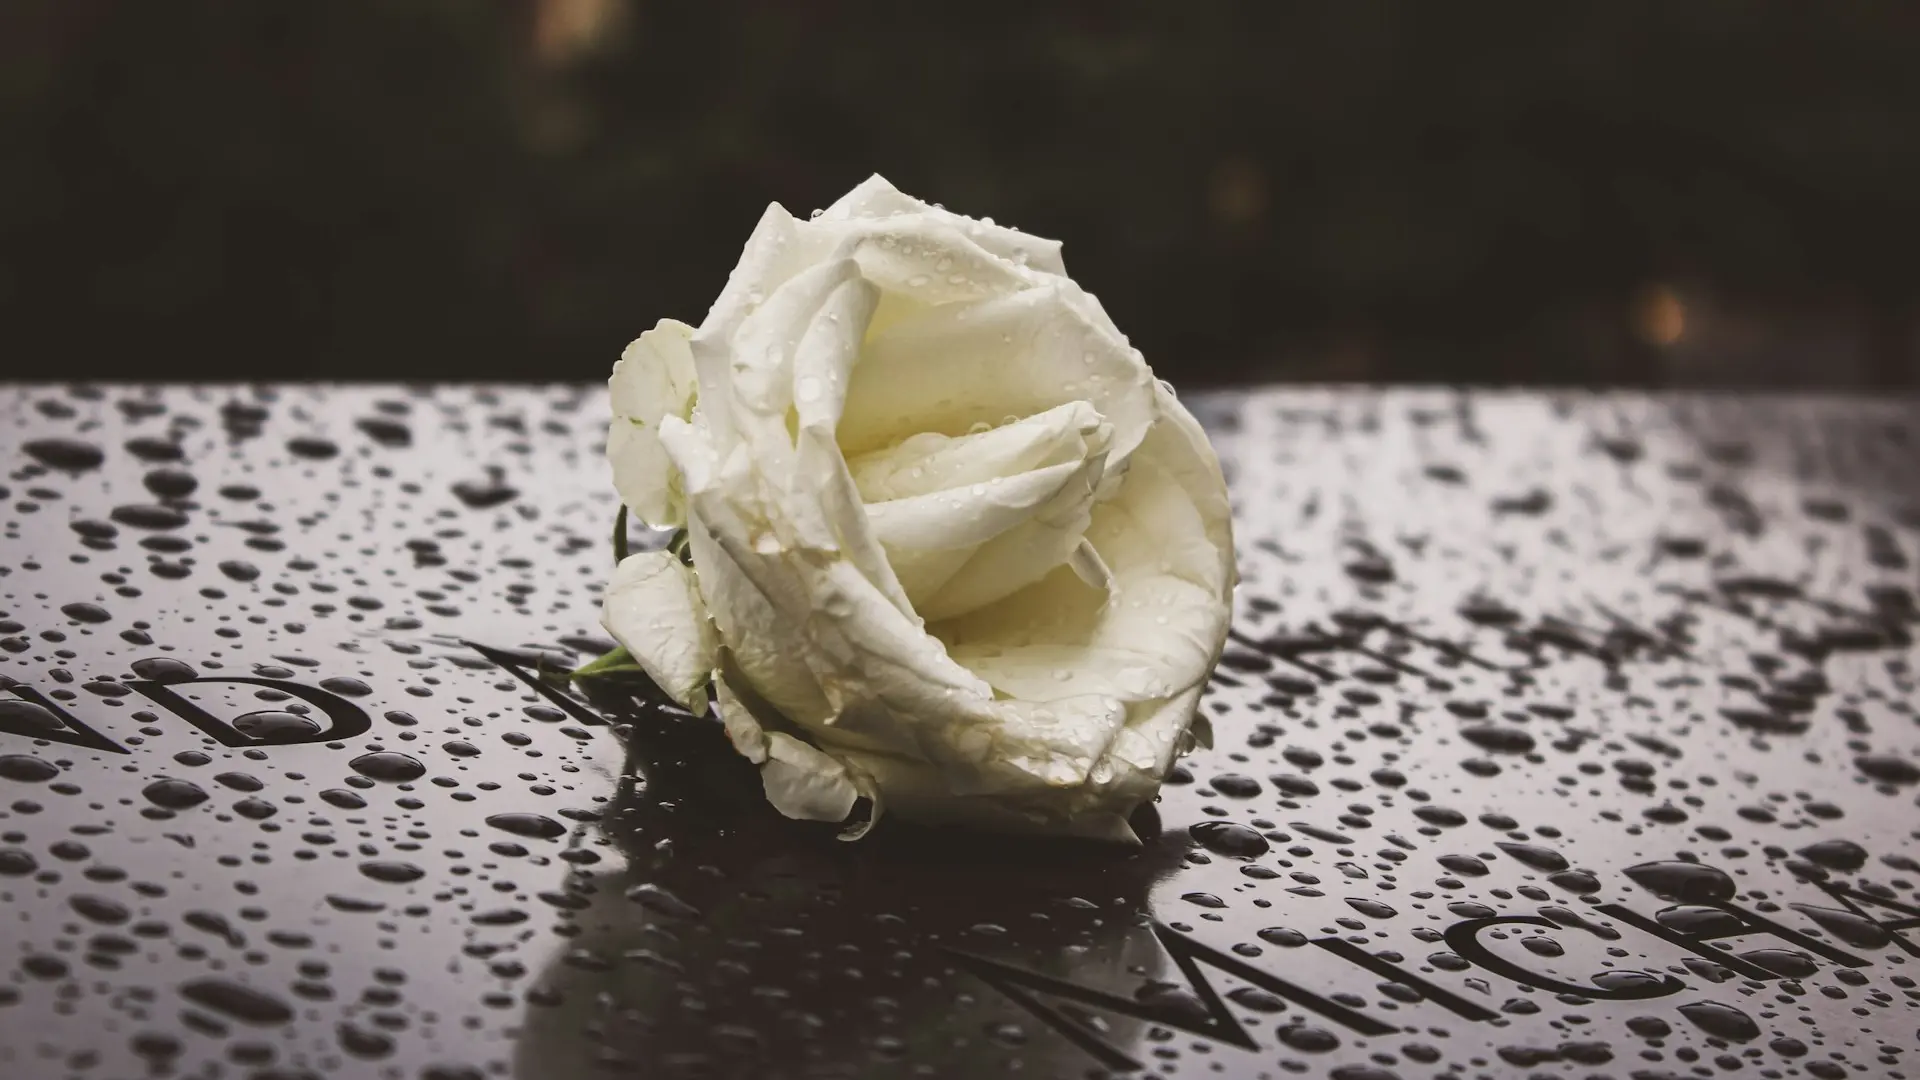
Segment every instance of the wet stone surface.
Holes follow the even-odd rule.
[[[43,1077],[1101,1076],[1619,1076],[1906,1077],[1920,1024],[1920,737],[1913,706],[1920,410],[1877,402],[1287,392],[1198,399],[1231,477],[1243,575],[1232,643],[1205,699],[1217,746],[1185,761],[1140,824],[1150,842],[1130,853],[921,831],[890,820],[859,845],[774,816],[713,725],[614,690],[579,698],[540,687],[538,668],[573,665],[606,645],[595,623],[611,506],[599,453],[603,390],[12,388],[0,394],[0,1076]]]

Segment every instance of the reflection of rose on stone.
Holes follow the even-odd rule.
[[[698,329],[667,320],[631,344],[613,373],[608,455],[622,502],[650,526],[685,528],[690,564],[664,551],[626,557],[607,588],[604,625],[663,689],[697,713],[706,711],[709,683],[735,749],[759,766],[767,798],[789,818],[844,821],[859,799],[910,820],[1133,842],[1126,816],[1153,795],[1175,758],[1208,736],[1197,700],[1224,643],[1236,575],[1225,481],[1205,433],[1093,298],[1066,274],[1058,243],[919,202],[874,176],[810,221],[769,206],[723,291]]]
[[[1096,1062],[964,970],[948,949],[992,957],[1047,975],[1129,996],[1163,977],[1164,958],[1145,921],[1150,886],[1177,868],[1185,844],[1136,818],[1148,846],[1127,858],[1075,841],[992,838],[901,827],[854,846],[834,843],[832,828],[784,820],[767,809],[754,768],[731,752],[717,728],[627,710],[634,772],[647,778],[623,789],[596,830],[607,842],[589,849],[625,858],[624,868],[582,874],[571,891],[578,909],[563,909],[564,951],[531,979],[515,1074],[525,1078],[603,1074],[608,1067],[646,1075],[859,1076],[898,1073],[906,1060],[936,1062],[942,1075],[985,1075],[1015,1067],[1032,1076],[1081,1075]],[[1103,1040],[1121,1048],[1144,1040],[1146,1023],[1107,1013],[1084,1018]]]

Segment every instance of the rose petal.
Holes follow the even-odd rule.
[[[913,215],[852,222],[841,235],[837,252],[858,262],[862,275],[891,296],[921,306],[936,307],[1008,295],[1031,287],[1043,279],[986,249],[950,223],[931,216]]]
[[[865,454],[923,432],[962,436],[977,424],[1000,425],[1010,416],[1031,416],[1073,401],[1087,400],[1112,427],[1109,455],[1116,467],[1131,454],[1157,418],[1154,383],[1144,364],[1117,334],[1096,324],[1073,299],[1080,291],[1069,283],[1051,282],[1014,294],[969,304],[928,309],[884,327],[875,325],[849,387],[839,431],[840,445],[850,454]]]
[[[847,464],[862,498],[871,504],[963,487],[1048,466],[1086,459],[1094,446],[1103,446],[1110,438],[1110,427],[1088,401],[1071,401],[1000,427],[956,437],[930,432],[916,434],[891,447],[850,459]]]
[[[946,550],[978,546],[1023,522],[1062,491],[1091,491],[1093,466],[1084,460],[1047,466],[1028,472],[958,488],[866,505],[866,510],[873,535],[891,550]]]
[[[726,678],[714,680],[716,706],[726,734],[735,751],[752,763],[759,764],[766,761],[769,753],[767,737],[758,721],[732,688]]]
[[[1084,544],[1105,462],[1104,455],[1090,459],[1073,481],[1062,486],[1054,497],[1017,525],[986,542],[921,605],[921,614],[930,622],[956,617],[995,603],[1049,576],[1055,568],[1070,561]]]
[[[1215,457],[1192,417],[1167,394],[1163,417],[1142,445],[1117,496],[1096,506],[1086,537],[1109,567],[1115,592],[1111,598],[1090,596],[1075,579],[1058,573],[1002,601],[939,626],[951,654],[1007,693],[1023,698],[1044,692],[1020,671],[1072,670],[1070,679],[1136,699],[1174,696],[1208,674],[1224,643],[1234,573],[1228,508]]]
[[[1104,593],[1110,592],[1114,586],[1112,572],[1091,542],[1082,537],[1069,560],[1069,566],[1082,582]]]
[[[663,443],[686,478],[688,503],[688,538],[700,592],[720,637],[729,645],[732,658],[754,688],[780,711],[800,723],[817,722],[833,712],[810,669],[790,643],[799,640],[805,620],[790,619],[714,536],[720,530],[737,537],[748,533],[748,523],[721,489],[721,471],[705,433],[694,425],[668,422],[662,430]],[[788,600],[784,610],[793,610],[802,600]]]
[[[938,208],[902,193],[877,173],[861,183],[824,211],[816,222],[829,224],[837,221],[895,217],[903,215],[924,216],[956,228],[994,255],[1040,272],[1064,276],[1066,271],[1060,257],[1060,241],[1042,238]]]
[[[613,415],[606,452],[613,471],[615,487],[628,507],[644,522],[655,527],[677,527],[685,519],[680,479],[659,441],[659,426],[669,416],[684,420],[692,413],[697,386],[690,341],[693,329],[673,320],[663,320],[628,346],[608,381]]]
[[[705,688],[717,663],[717,643],[691,569],[672,553],[657,551],[631,555],[619,564],[606,592],[603,608],[603,624],[664,692],[697,715],[706,712]]]
[[[860,794],[855,782],[842,761],[787,734],[775,732],[766,735],[766,757],[761,766],[761,776],[768,801],[784,815],[793,819],[838,822],[847,818]]]

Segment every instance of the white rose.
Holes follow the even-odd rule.
[[[609,380],[614,416],[607,450],[622,501],[651,526],[687,528],[692,566],[663,551],[627,557],[608,586],[603,623],[659,685],[696,714],[705,712],[708,683],[734,748],[760,765],[768,800],[790,818],[843,821],[861,796],[909,819],[1134,841],[1127,816],[1156,790],[1175,758],[1208,736],[1196,704],[1225,640],[1235,573],[1225,481],[1202,429],[1089,295],[1065,275],[1058,243],[925,205],[874,176],[809,222],[770,205],[700,328],[665,320],[628,347]]]

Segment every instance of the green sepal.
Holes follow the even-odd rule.
[[[575,679],[624,676],[637,674],[646,678],[646,672],[633,658],[625,647],[618,647],[566,674],[569,679]]]

